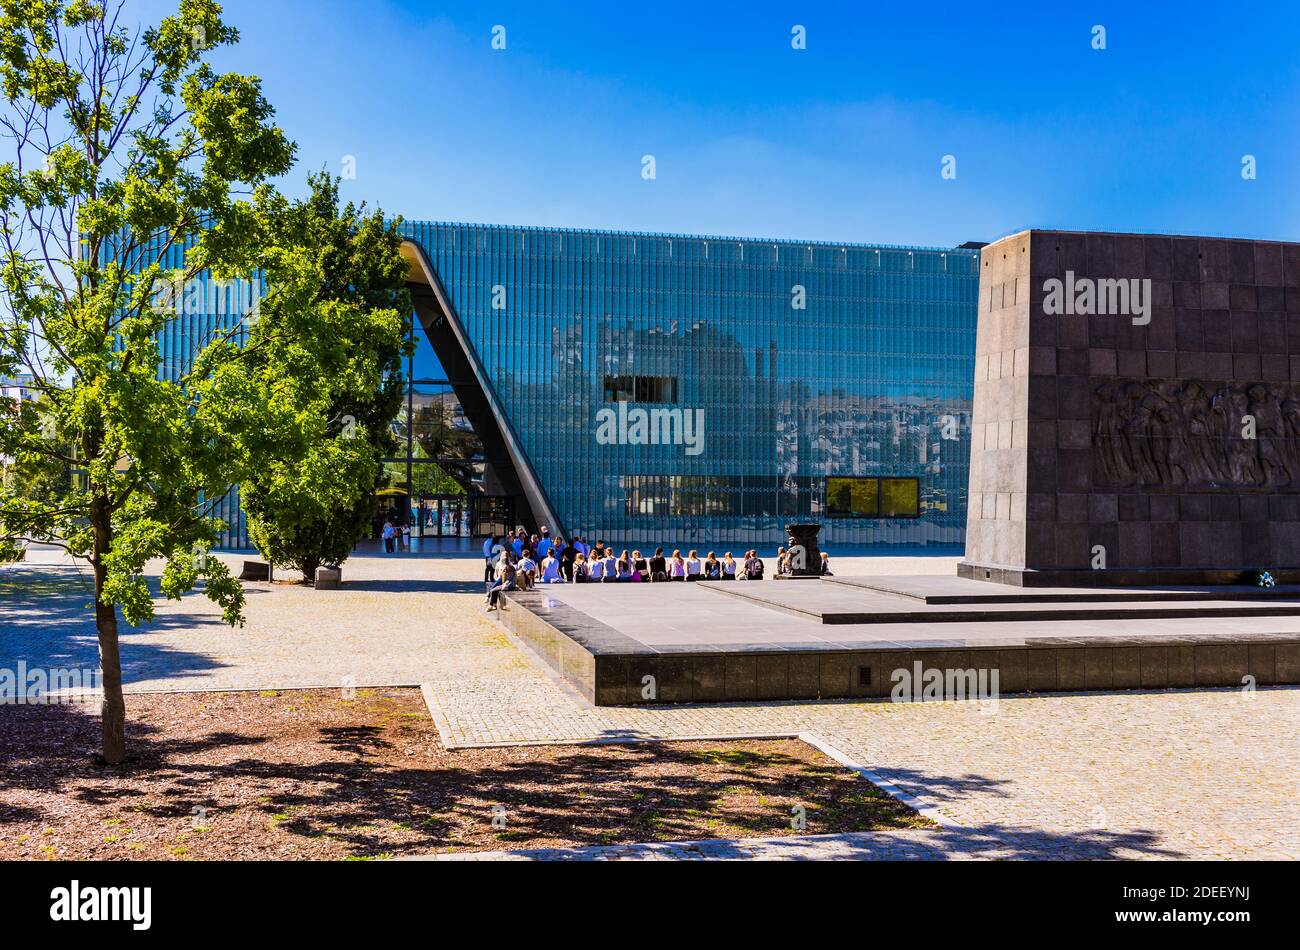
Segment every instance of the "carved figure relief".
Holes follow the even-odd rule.
[[[1300,387],[1274,383],[1232,383],[1185,380],[1135,380],[1111,379],[1093,386],[1092,421],[1095,485],[1109,487],[1292,489],[1300,491]]]

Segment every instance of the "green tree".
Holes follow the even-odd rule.
[[[381,460],[395,453],[398,444],[389,427],[404,401],[402,364],[412,307],[406,288],[407,265],[401,254],[400,221],[386,224],[382,214],[349,205],[339,208],[338,182],[323,173],[309,178],[311,197],[286,207],[272,200],[261,214],[267,247],[295,247],[315,262],[316,292],[305,305],[293,297],[272,297],[262,308],[256,330],[268,339],[256,356],[260,384],[268,388],[265,398],[282,398],[314,429],[300,443],[306,450],[297,455],[282,454],[240,486],[252,541],[272,564],[299,569],[310,583],[318,566],[342,564],[357,541],[370,531],[376,489],[386,481]],[[303,336],[326,340],[329,346],[303,347]]]
[[[153,596],[144,576],[147,561],[162,558],[161,593],[175,599],[200,583],[231,625],[242,622],[243,589],[218,560],[204,556],[221,529],[211,507],[279,450],[301,438],[305,427],[258,385],[252,358],[258,344],[235,313],[183,373],[162,363],[157,338],[189,303],[163,291],[209,271],[219,278],[249,278],[266,265],[286,286],[272,291],[301,299],[311,288],[309,262],[282,250],[269,262],[255,248],[256,205],[268,202],[268,180],[291,169],[294,148],[276,124],[257,77],[215,71],[205,60],[211,50],[238,41],[214,0],[180,0],[176,11],[148,29],[127,29],[121,4],[95,0],[0,0],[0,76],[4,93],[0,130],[9,145],[0,168],[0,276],[5,307],[0,308],[0,376],[26,370],[41,396],[37,413],[0,411],[0,452],[24,464],[55,463],[85,472],[52,499],[0,493],[0,539],[49,541],[88,561],[93,571],[95,617],[103,679],[102,754],[109,764],[125,760],[124,719],[117,612],[134,625],[153,618]]]

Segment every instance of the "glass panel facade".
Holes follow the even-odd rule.
[[[778,543],[791,518],[822,520],[827,544],[961,545],[964,539],[979,251],[407,222],[406,235],[424,248],[495,398],[563,530],[631,545]],[[840,476],[868,479],[849,491],[849,511],[870,505],[874,515],[843,515],[827,489]]]
[[[857,245],[418,222],[405,222],[404,234],[424,249],[500,411],[523,456],[515,463],[532,470],[562,530],[629,546],[738,546],[780,543],[787,520],[821,520],[826,545],[960,546],[964,542],[979,250]],[[418,320],[413,321],[416,350],[408,365],[407,400],[393,427],[402,447],[388,465],[392,509],[436,531],[477,532],[522,515],[521,499],[485,500],[484,453]],[[180,371],[216,332],[239,323],[256,286],[217,286],[206,281],[159,339],[168,374]],[[246,524],[235,493],[217,503],[217,514],[229,523],[224,546],[247,547]],[[469,492],[461,508],[455,498],[457,486]]]

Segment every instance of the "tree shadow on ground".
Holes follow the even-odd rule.
[[[15,668],[21,660],[30,671],[78,668],[94,671],[99,669],[98,642],[93,609],[93,588],[88,580],[70,567],[39,566],[21,570],[10,569],[0,576],[0,601],[5,606],[0,616],[0,667]],[[136,627],[119,621],[123,680],[125,685],[153,679],[183,677],[223,668],[228,665],[203,654],[151,641],[151,634],[175,632],[195,633],[221,629],[234,631],[219,616],[193,611],[160,613],[147,625]],[[162,598],[155,579],[150,580],[150,589],[155,598]],[[187,598],[203,595],[194,591]]]
[[[729,742],[514,748],[447,752],[437,744],[427,719],[393,725],[295,721],[290,731],[301,735],[306,748],[280,746],[281,732],[265,735],[235,725],[186,737],[167,737],[155,726],[132,718],[128,705],[128,736],[133,759],[122,770],[97,766],[88,754],[98,746],[98,718],[71,707],[0,707],[0,823],[66,819],[68,800],[84,806],[131,808],[137,822],[182,818],[203,805],[228,823],[246,820],[249,835],[264,834],[269,823],[307,844],[325,837],[360,855],[418,855],[456,847],[477,850],[662,841],[764,837],[788,833],[792,802],[806,809],[809,833],[909,830],[904,841],[889,839],[907,857],[993,856],[1017,858],[1179,856],[1149,830],[1059,832],[994,825],[916,832],[916,815],[872,785],[819,755],[807,761],[776,751],[737,749]],[[955,777],[894,770],[889,778],[956,798],[965,790],[989,791],[999,781],[978,774]],[[863,858],[873,855],[874,839],[855,844]],[[726,858],[730,844],[718,842],[708,856]],[[505,827],[492,827],[500,808]],[[248,788],[261,793],[250,805]]]

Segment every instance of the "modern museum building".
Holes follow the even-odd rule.
[[[842,548],[881,545],[959,549],[965,541],[980,244],[932,248],[406,221],[402,226],[415,310],[405,406],[395,426],[403,449],[386,464],[389,485],[378,493],[376,515],[410,522],[413,538],[476,537],[520,526],[607,540],[619,546],[738,549],[779,544],[790,520],[820,521],[824,543]],[[235,492],[217,514],[228,522],[225,546],[247,547],[246,525]],[[184,340],[161,340],[175,361],[187,362]]]

